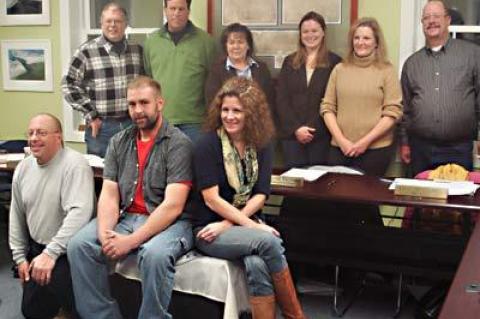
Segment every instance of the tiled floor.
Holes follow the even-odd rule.
[[[22,318],[20,311],[21,289],[20,285],[17,279],[12,278],[10,269],[11,265],[11,257],[7,247],[7,226],[3,218],[1,217],[0,229],[0,319],[15,319]],[[379,284],[368,286],[343,317],[344,319],[357,318],[373,319],[380,318],[391,318],[394,312],[395,300],[395,288],[394,284]],[[301,294],[300,299],[308,317],[314,319],[327,318],[336,318],[331,309],[332,297]],[[413,298],[409,298],[403,308],[403,310],[398,318],[414,318],[415,303]],[[279,314],[278,318],[282,318]]]

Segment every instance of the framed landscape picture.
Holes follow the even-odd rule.
[[[53,75],[52,68],[51,45],[50,40],[1,40],[1,53],[3,77],[3,90],[26,91],[53,91]]]
[[[0,0],[0,25],[6,26],[9,25],[50,25],[50,5],[49,0]]]

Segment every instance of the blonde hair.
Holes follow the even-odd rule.
[[[355,54],[354,52],[353,41],[356,30],[361,27],[367,27],[371,29],[373,33],[377,45],[374,52],[375,56],[374,63],[378,66],[383,66],[392,64],[388,61],[388,57],[386,45],[382,30],[381,30],[380,26],[375,18],[368,17],[364,18],[361,18],[351,25],[348,35],[348,48],[347,55],[345,59],[346,63],[353,63]]]

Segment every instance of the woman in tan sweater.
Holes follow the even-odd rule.
[[[328,163],[332,165],[344,165],[359,168],[367,174],[380,176],[384,174],[387,168],[394,151],[393,142],[394,124],[399,121],[402,115],[401,94],[401,87],[394,67],[387,59],[385,41],[380,27],[374,18],[362,18],[353,24],[349,32],[349,49],[348,54],[344,62],[337,65],[332,72],[321,107],[320,112],[332,136],[331,144],[334,146],[329,154]]]

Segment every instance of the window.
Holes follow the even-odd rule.
[[[100,35],[101,31],[99,21],[102,7],[111,0],[90,0],[88,1],[60,1],[60,8],[61,47],[62,65],[63,75],[67,71],[72,56],[78,47],[83,43]],[[128,0],[119,0],[118,2],[127,10],[129,18],[129,26],[126,31],[127,38],[132,42],[142,44],[147,35],[157,29],[163,24],[163,1],[155,0],[144,0],[140,1]],[[62,100],[63,103],[64,133],[66,141],[83,142],[83,137],[84,121],[81,113],[72,109],[70,105]]]
[[[480,0],[451,0],[450,2],[451,8],[450,13],[452,20],[450,29],[453,37],[460,38],[480,44]]]

